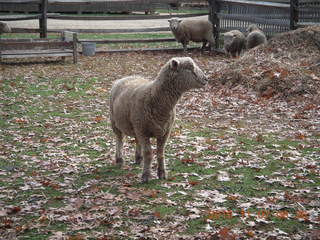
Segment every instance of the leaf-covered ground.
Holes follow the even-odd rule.
[[[108,119],[109,115],[108,97],[111,85],[119,77],[134,74],[154,77],[165,62],[173,56],[190,55],[208,75],[214,77],[217,63],[234,63],[240,60],[226,59],[221,55],[193,52],[187,54],[151,53],[134,53],[98,55],[94,57],[81,57],[78,65],[59,63],[1,65],[0,88],[0,239],[7,239],[203,239],[317,239],[320,234],[320,165],[320,110],[315,94],[295,95],[289,98],[263,96],[241,85],[231,88],[213,83],[205,88],[185,94],[177,106],[177,120],[166,150],[168,180],[156,180],[154,171],[154,180],[147,184],[140,183],[141,168],[133,164],[133,139],[128,139],[124,151],[126,158],[125,168],[119,169],[114,166],[114,140]]]

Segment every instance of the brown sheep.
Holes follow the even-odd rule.
[[[208,20],[198,19],[187,19],[183,20],[179,18],[172,18],[168,20],[169,22],[170,28],[175,37],[175,39],[183,45],[184,51],[186,51],[189,41],[198,42],[202,42],[202,48],[203,50],[208,42],[209,42],[210,50],[212,50],[215,42],[213,35],[213,27],[212,23]]]
[[[150,168],[152,157],[150,138],[156,138],[157,144],[158,178],[163,179],[166,177],[164,155],[165,145],[170,134],[175,118],[175,106],[183,93],[191,89],[204,87],[208,80],[204,74],[191,58],[187,57],[182,57],[178,58],[173,58],[163,66],[155,80],[152,81],[138,76],[134,76],[126,77],[116,81],[111,89],[110,112],[110,116],[112,128],[116,136],[116,163],[119,167],[123,165],[122,151],[123,145],[123,138],[125,135],[134,137],[136,141],[136,145],[135,160],[138,165],[143,158],[144,164],[142,178],[142,182],[148,182],[150,178]]]

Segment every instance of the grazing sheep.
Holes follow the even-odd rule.
[[[256,24],[251,24],[247,29],[247,33],[248,33],[246,42],[247,41],[246,45],[247,49],[250,49],[255,47],[261,44],[263,44],[267,42],[267,39],[265,35],[262,30],[260,30]]]
[[[123,138],[125,135],[134,137],[136,141],[136,145],[135,160],[138,165],[143,158],[144,165],[143,168],[142,181],[147,182],[150,178],[150,167],[152,159],[152,153],[150,139],[152,137],[156,138],[157,144],[158,177],[163,180],[166,176],[165,172],[164,153],[165,145],[169,136],[175,117],[175,106],[183,93],[191,89],[203,87],[207,82],[207,78],[198,66],[194,62],[190,57],[181,57],[179,58],[173,58],[163,66],[155,80],[151,81],[138,76],[134,76],[126,77],[116,81],[111,89],[110,116],[112,128],[116,136],[116,164],[121,167],[123,163],[122,153],[123,143]]]
[[[186,51],[189,41],[197,42],[201,42],[203,43],[202,48],[203,50],[208,42],[209,42],[210,50],[212,50],[215,42],[213,35],[213,27],[212,23],[208,20],[202,20],[188,19],[184,20],[177,18],[172,18],[168,20],[169,22],[170,28],[175,37],[175,39],[183,45],[184,51]]]
[[[3,22],[0,22],[0,39],[3,32],[4,33],[9,33],[11,32],[11,28],[10,27],[7,23]]]
[[[233,57],[239,56],[242,50],[243,49],[244,49],[246,44],[246,40],[244,34],[238,30],[231,30],[233,31],[226,32],[224,35],[224,48],[225,52]]]

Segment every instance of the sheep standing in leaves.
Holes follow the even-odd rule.
[[[224,35],[224,48],[225,52],[233,57],[239,56],[243,48],[244,49],[245,49],[246,41],[244,34],[242,33],[238,30],[231,30],[233,31],[226,32]]]
[[[245,46],[249,49],[253,48],[261,44],[263,44],[267,42],[267,39],[263,31],[259,29],[257,25],[255,24],[251,24],[247,29],[247,33],[248,33],[246,43],[247,46]]]
[[[198,66],[194,62],[190,57],[181,57],[179,58],[173,58],[163,66],[155,80],[152,81],[138,76],[134,76],[126,77],[116,81],[111,90],[110,113],[112,128],[116,137],[116,163],[119,167],[123,165],[122,149],[123,147],[123,138],[125,135],[134,137],[136,142],[135,160],[138,165],[142,159],[144,164],[143,168],[142,181],[147,183],[150,178],[150,169],[152,158],[152,154],[150,138],[156,138],[157,144],[158,178],[162,179],[166,178],[164,153],[165,145],[170,134],[175,117],[175,106],[183,93],[191,89],[203,87],[207,82],[207,78]]]
[[[187,19],[183,20],[178,18],[172,18],[168,20],[169,22],[170,28],[175,37],[175,39],[183,45],[184,51],[186,51],[189,41],[198,42],[203,42],[202,49],[204,49],[208,42],[210,45],[210,50],[212,50],[215,42],[213,35],[213,27],[212,23],[208,20],[191,19]]]
[[[3,22],[0,22],[0,37],[1,39],[1,35],[4,33],[9,33],[11,32],[11,28],[10,27],[7,23]]]

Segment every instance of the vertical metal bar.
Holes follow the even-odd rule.
[[[290,30],[293,30],[297,28],[298,23],[299,19],[298,2],[300,0],[291,0],[290,3]]]
[[[47,38],[47,16],[48,0],[41,0],[41,2],[39,6],[39,11],[40,15],[39,19],[40,37],[41,38]]]
[[[218,16],[218,14],[220,10],[218,0],[209,0],[209,10],[210,8],[209,20],[212,22],[213,26],[213,33],[215,40],[215,47],[216,49],[219,48],[219,40],[220,26],[220,22]]]

